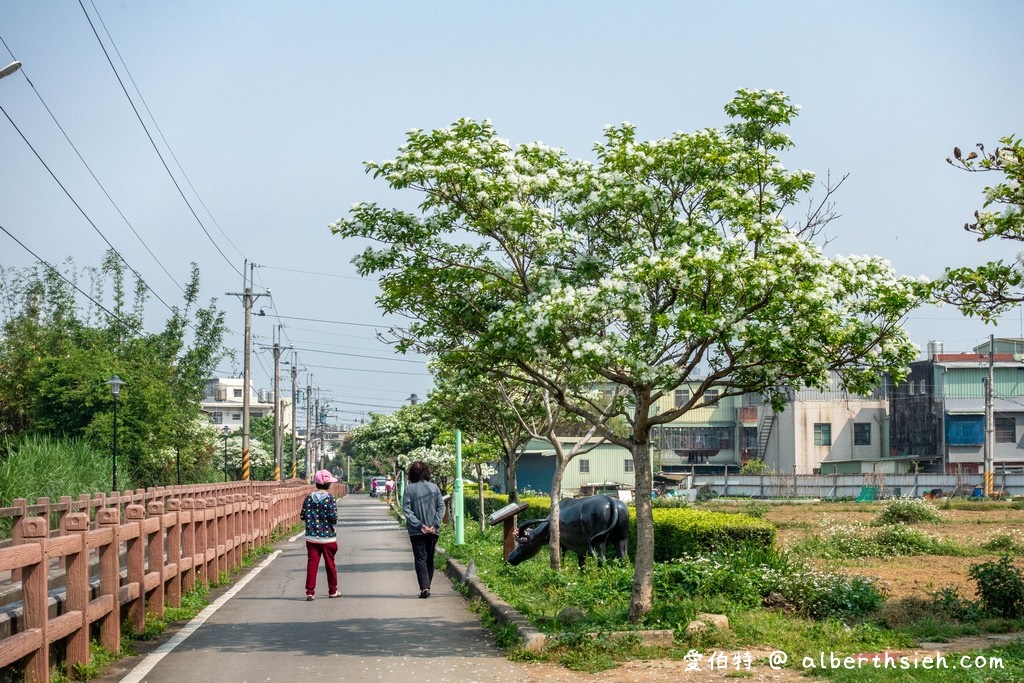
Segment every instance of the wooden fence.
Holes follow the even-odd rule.
[[[48,681],[51,646],[64,645],[69,673],[78,664],[88,664],[90,638],[96,634],[101,645],[114,653],[120,650],[122,619],[138,632],[144,628],[147,613],[162,616],[165,607],[179,607],[183,595],[200,584],[207,585],[241,565],[245,552],[269,542],[273,531],[298,524],[303,498],[313,488],[298,480],[284,485],[274,482],[231,482],[222,484],[172,487],[62,499],[55,504],[43,498],[30,505],[18,499],[11,508],[0,508],[0,517],[12,518],[12,535],[0,548],[0,575],[7,575],[10,604],[0,609],[0,668],[21,663],[26,681]],[[339,496],[344,490],[336,484],[334,493]]]

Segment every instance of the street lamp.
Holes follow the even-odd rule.
[[[22,65],[20,61],[15,61],[0,69],[0,78],[5,77],[14,73],[21,68]]]
[[[110,387],[111,393],[114,399],[113,428],[113,444],[112,479],[112,491],[118,491],[117,476],[117,449],[118,421],[117,417],[118,411],[118,400],[121,388],[125,384],[116,373],[110,380],[106,382]]]
[[[224,441],[223,455],[224,457],[224,481],[227,482],[228,480],[228,465],[227,448],[228,438],[230,431],[230,427],[224,426],[221,431]]]

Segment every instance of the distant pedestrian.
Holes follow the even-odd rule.
[[[388,475],[385,485],[386,499],[388,504],[390,505],[392,498],[393,493],[395,486],[395,482],[391,475]]]
[[[307,553],[307,562],[305,588],[307,601],[314,600],[319,565],[322,556],[327,576],[328,597],[334,598],[342,597],[338,587],[338,581],[335,558],[338,548],[335,529],[337,522],[337,504],[335,499],[328,491],[330,484],[339,481],[328,470],[320,470],[313,476],[317,490],[312,492],[304,499],[300,517],[305,523],[306,532],[305,537]]]
[[[430,479],[429,467],[423,461],[415,461],[408,468],[408,483],[405,487],[403,497],[403,510],[413,552],[415,570],[420,591],[419,598],[429,598],[434,568],[434,559],[439,529],[443,521],[445,510],[444,500],[440,490]]]

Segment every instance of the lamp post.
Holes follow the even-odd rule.
[[[227,446],[230,429],[225,426],[222,430],[222,434],[224,441],[223,455],[224,457],[224,481],[227,482],[228,480],[228,465]]]
[[[113,425],[113,448],[112,471],[112,491],[118,491],[117,476],[117,448],[118,426],[118,400],[121,388],[125,384],[116,373],[110,380],[106,382],[109,386],[114,400]]]

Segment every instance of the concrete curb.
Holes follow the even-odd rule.
[[[547,636],[536,629],[527,619],[490,590],[474,575],[469,572],[468,568],[445,554],[445,573],[453,581],[466,587],[470,599],[480,599],[486,604],[491,615],[501,624],[511,624],[515,627],[525,650],[534,652],[543,650],[547,641]]]
[[[538,630],[521,614],[486,587],[468,568],[450,557],[441,548],[437,549],[446,556],[445,573],[453,581],[466,587],[470,599],[480,599],[486,604],[491,615],[500,623],[514,625],[526,651],[536,652],[543,650],[547,643],[548,636]],[[669,629],[650,629],[649,630],[610,632],[602,635],[610,640],[622,640],[638,637],[642,645],[649,647],[670,647],[674,645],[674,632]],[[597,633],[594,638],[600,637]]]

